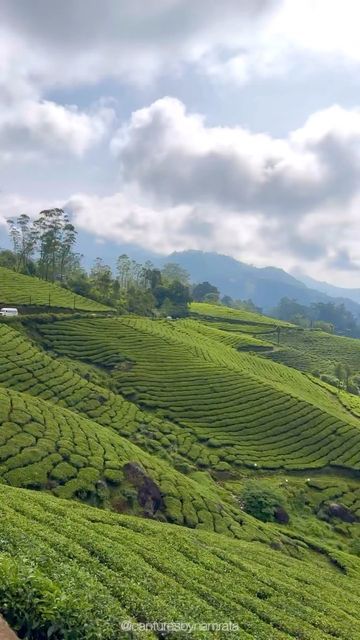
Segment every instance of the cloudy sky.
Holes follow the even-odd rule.
[[[259,266],[270,265],[301,269],[311,276],[344,286],[360,286],[360,0],[111,0],[0,0],[0,247],[5,241],[5,218],[20,212],[37,213],[41,208],[59,205],[71,212],[79,228],[102,243],[101,253],[106,254],[106,240],[134,244],[150,251],[165,253],[188,248],[219,251]]]

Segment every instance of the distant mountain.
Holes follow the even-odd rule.
[[[308,286],[293,276],[281,269],[272,267],[258,268],[236,260],[231,257],[211,252],[193,251],[175,252],[158,261],[158,265],[171,261],[177,263],[188,271],[193,282],[203,281],[207,280],[218,287],[222,295],[228,295],[235,299],[246,299],[251,298],[256,305],[262,308],[265,312],[269,312],[279,301],[283,296],[295,299],[301,304],[308,305],[314,302],[333,302],[337,304],[343,302],[348,309],[360,318],[360,304],[349,298],[338,296],[330,296],[325,292]]]
[[[294,272],[294,276],[302,282],[309,287],[314,288],[333,297],[351,299],[360,305],[360,288],[344,288],[333,285],[323,281],[317,281],[317,280],[305,275],[300,272]],[[359,274],[359,281],[360,279],[360,272]]]
[[[356,316],[360,318],[360,290],[347,290],[313,280],[304,276],[298,278],[279,268],[273,267],[258,268],[239,261],[231,257],[213,252],[205,252],[193,250],[178,252],[165,256],[148,251],[135,245],[125,244],[120,245],[115,242],[99,242],[91,234],[81,231],[78,240],[78,250],[84,254],[84,266],[89,268],[97,256],[101,256],[114,270],[117,257],[123,253],[142,263],[150,259],[158,268],[169,261],[178,263],[189,272],[192,282],[198,282],[207,280],[218,287],[222,295],[229,295],[235,299],[246,299],[251,298],[255,304],[263,309],[266,314],[277,304],[282,297],[287,297],[295,299],[301,304],[308,305],[314,302],[334,302],[338,304],[342,302]]]

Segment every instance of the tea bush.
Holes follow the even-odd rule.
[[[299,559],[260,543],[231,539],[224,536],[118,515],[57,499],[48,495],[0,486],[0,611],[17,632],[31,640],[59,639],[76,640],[110,640],[156,638],[158,634],[134,629],[132,633],[121,629],[121,622],[185,621],[189,623],[232,623],[238,626],[232,631],[209,631],[194,627],[190,636],[196,640],[206,640],[210,637],[257,640],[289,640],[296,637],[305,640],[357,640],[360,634],[358,604],[360,596],[359,559],[339,553],[339,561],[348,568],[346,574],[315,552],[307,552]],[[167,637],[177,640],[185,636],[180,632],[170,631]]]

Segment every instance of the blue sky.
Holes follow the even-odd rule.
[[[360,42],[358,35],[360,8],[357,0],[171,0],[69,0],[65,3],[58,0],[0,0],[0,245],[5,243],[5,218],[26,211],[35,216],[39,209],[56,205],[68,208],[85,239],[83,249],[98,242],[104,256],[108,243],[137,245],[141,250],[166,254],[174,250],[195,249],[218,251],[260,266],[271,265],[300,270],[316,278],[351,287],[360,286]]]

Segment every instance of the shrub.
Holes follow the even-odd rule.
[[[241,496],[241,501],[244,509],[247,513],[264,522],[272,522],[276,520],[276,513],[278,508],[284,508],[284,501],[281,495],[272,490],[255,485],[245,488]]]
[[[339,388],[343,385],[342,384],[338,378],[332,375],[326,374],[321,374],[320,379],[328,384],[329,384],[335,387]]]

